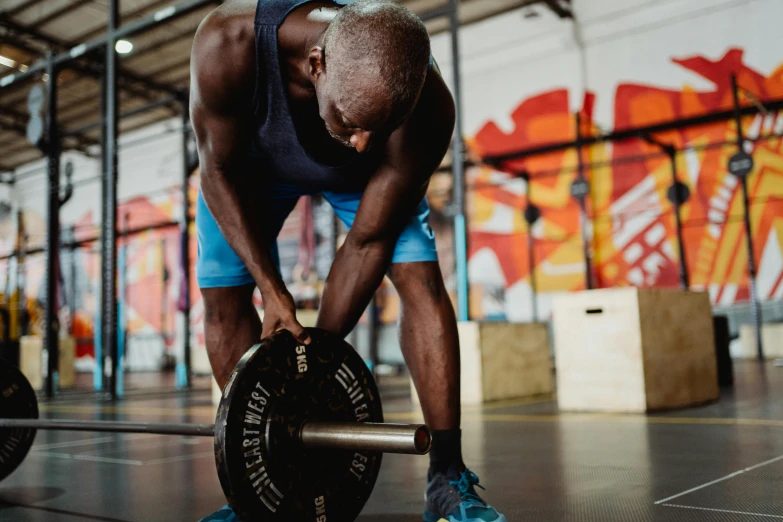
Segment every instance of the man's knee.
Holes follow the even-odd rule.
[[[438,262],[414,262],[393,264],[389,271],[390,278],[400,296],[404,301],[411,300],[427,299],[437,301],[448,297]]]
[[[240,287],[210,288],[206,289],[202,289],[202,297],[204,301],[204,320],[207,325],[212,326],[226,325],[230,326],[242,320],[249,310],[255,310],[252,306],[252,297],[254,290],[254,285],[248,285]]]

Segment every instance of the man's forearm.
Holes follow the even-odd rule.
[[[394,248],[394,242],[382,240],[361,244],[347,240],[338,252],[326,281],[317,323],[318,327],[345,336],[353,329],[382,281],[389,264]]]
[[[205,170],[201,178],[202,195],[225,239],[245,265],[263,294],[284,289],[284,283],[272,258],[267,236],[264,232],[262,222],[258,215],[259,204],[250,200],[256,196],[252,188],[243,183],[234,183],[224,174],[217,170]]]

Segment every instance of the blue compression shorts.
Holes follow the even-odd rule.
[[[244,264],[224,238],[199,191],[196,208],[196,226],[198,242],[198,256],[196,264],[196,276],[199,288],[211,288],[241,286],[255,282]],[[416,213],[399,236],[391,263],[427,262],[438,261],[434,234],[428,222],[430,209],[425,198],[417,209]],[[276,240],[285,220],[301,196],[311,194],[296,186],[275,183],[266,186],[257,201],[262,213],[265,231],[269,234],[271,239]],[[357,212],[362,192],[322,192],[323,196],[330,204],[341,221],[350,228]],[[272,241],[272,255],[279,268],[279,260],[276,241]]]

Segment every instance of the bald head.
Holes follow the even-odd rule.
[[[417,16],[407,9],[389,0],[359,0],[340,9],[326,31],[324,38],[325,69],[330,82],[334,82],[346,96],[345,103],[353,104],[355,110],[365,111],[380,103],[388,106],[388,110],[407,115],[416,103],[426,78],[430,57],[430,40],[425,26]]]

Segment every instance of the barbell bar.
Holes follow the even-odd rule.
[[[429,451],[431,444],[431,434],[426,425],[413,425],[378,423],[324,422],[311,421],[305,422],[299,431],[299,439],[304,446],[310,448],[327,448],[388,453],[425,455]],[[63,420],[49,419],[0,419],[0,429],[20,429],[105,432],[192,436],[206,436],[213,437],[215,433],[215,424],[146,423],[142,422],[112,421]]]

